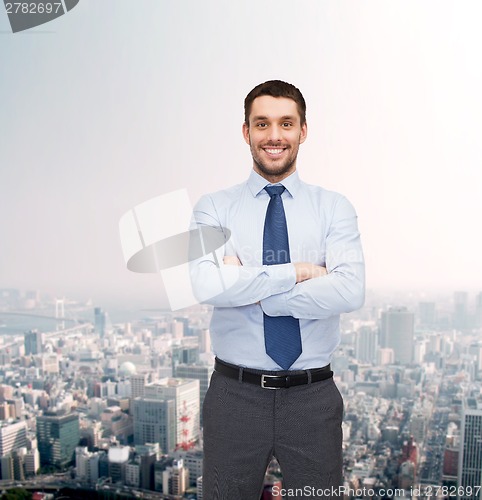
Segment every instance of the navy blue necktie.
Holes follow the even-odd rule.
[[[263,265],[269,265],[290,263],[290,256],[288,234],[285,214],[281,195],[286,188],[278,184],[277,186],[266,186],[265,189],[271,197],[266,214],[263,238]],[[301,354],[302,350],[299,320],[289,316],[280,316],[272,317],[264,314],[264,331],[266,352],[278,365],[287,370]]]

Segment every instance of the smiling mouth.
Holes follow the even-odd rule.
[[[269,147],[271,148],[263,148],[263,149],[269,156],[273,156],[274,157],[279,156],[284,152],[286,148],[275,148]]]

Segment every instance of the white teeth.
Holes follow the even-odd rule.
[[[266,151],[270,154],[279,154],[283,152],[285,150],[281,149],[266,149]]]

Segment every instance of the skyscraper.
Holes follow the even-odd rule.
[[[436,320],[436,307],[434,302],[419,302],[419,319],[421,327],[434,327]]]
[[[404,307],[398,308],[391,308],[387,311],[382,312],[380,334],[380,347],[385,348],[391,348],[394,353],[394,358],[396,363],[405,364],[410,364],[413,360],[414,330],[414,314]]]
[[[129,447],[125,446],[117,446],[115,447],[110,447],[108,451],[109,475],[112,479],[112,483],[119,482],[125,482],[126,474],[126,468],[129,458]]]
[[[467,399],[464,404],[461,427],[461,452],[459,453],[458,476],[458,485],[465,494],[458,497],[461,500],[482,499],[482,490],[475,496],[476,488],[481,486],[482,468],[482,411],[474,399]],[[472,490],[472,494],[470,494],[470,486]]]
[[[94,310],[95,332],[102,338],[108,333],[111,328],[111,325],[108,313],[104,311],[100,307],[96,307]]]
[[[189,484],[189,473],[186,467],[185,467],[182,459],[174,460],[174,461],[172,466],[168,466],[164,472],[163,470],[163,493],[165,494],[181,496],[185,492]]]
[[[480,292],[476,295],[475,310],[475,326],[479,328],[482,327],[482,292]]]
[[[39,452],[42,465],[52,465],[61,468],[69,464],[74,458],[75,449],[78,445],[80,439],[79,420],[78,414],[74,413],[66,414],[51,412],[45,412],[44,415],[37,417],[37,435]]]
[[[144,397],[144,390],[145,386],[148,382],[148,375],[144,373],[145,374],[134,374],[130,375],[129,379],[131,384],[131,398],[132,400],[138,397]]]
[[[0,457],[9,454],[13,450],[27,446],[27,426],[25,421],[11,423],[7,422],[1,422],[0,427]]]
[[[162,453],[170,453],[175,449],[176,443],[176,418],[175,401],[172,399],[164,400],[156,398],[136,397],[132,403],[132,409],[134,429],[134,443],[137,445],[143,445],[147,443],[159,443]]]
[[[376,331],[372,328],[366,326],[362,326],[356,333],[355,350],[355,355],[357,360],[363,363],[374,363],[376,358],[377,336]]]
[[[145,388],[145,397],[149,398],[165,400],[174,400],[176,412],[176,446],[180,446],[184,447],[197,441],[199,437],[200,423],[200,401],[199,396],[200,392],[199,385],[199,380],[175,378],[164,378],[154,383],[148,384]]]
[[[468,293],[463,291],[455,291],[454,294],[453,324],[453,327],[462,330],[466,329],[469,325],[468,310]]]
[[[200,395],[199,406],[202,410],[203,401],[208,389],[211,376],[214,370],[214,365],[195,365],[179,364],[174,367],[174,376],[179,378],[194,379],[199,380],[200,386]],[[201,426],[202,424],[202,411],[201,413]]]
[[[36,355],[42,353],[42,333],[36,330],[32,330],[24,333],[24,337],[25,355]]]
[[[199,360],[199,346],[192,346],[176,345],[171,348],[172,358],[172,364],[173,370],[177,364],[196,364]]]

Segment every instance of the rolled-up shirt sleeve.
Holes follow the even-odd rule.
[[[194,296],[201,303],[206,303],[218,307],[235,307],[253,304],[271,296],[280,294],[293,288],[296,283],[296,273],[293,265],[289,263],[270,266],[247,266],[225,265],[223,259],[229,246],[229,230],[224,227],[211,197],[207,195],[201,198],[194,208],[191,231],[194,235],[197,229],[202,235],[204,228],[210,228],[224,235],[225,244],[216,249],[206,251],[204,256],[190,261],[190,270],[191,282]],[[209,244],[204,246],[209,248]]]
[[[261,300],[261,307],[268,316],[291,316],[301,319],[323,319],[333,315],[354,311],[363,305],[365,294],[365,274],[363,253],[358,229],[356,212],[350,202],[341,195],[334,206],[326,238],[326,267],[328,274],[322,277],[307,280],[297,284],[288,291],[272,295]]]

